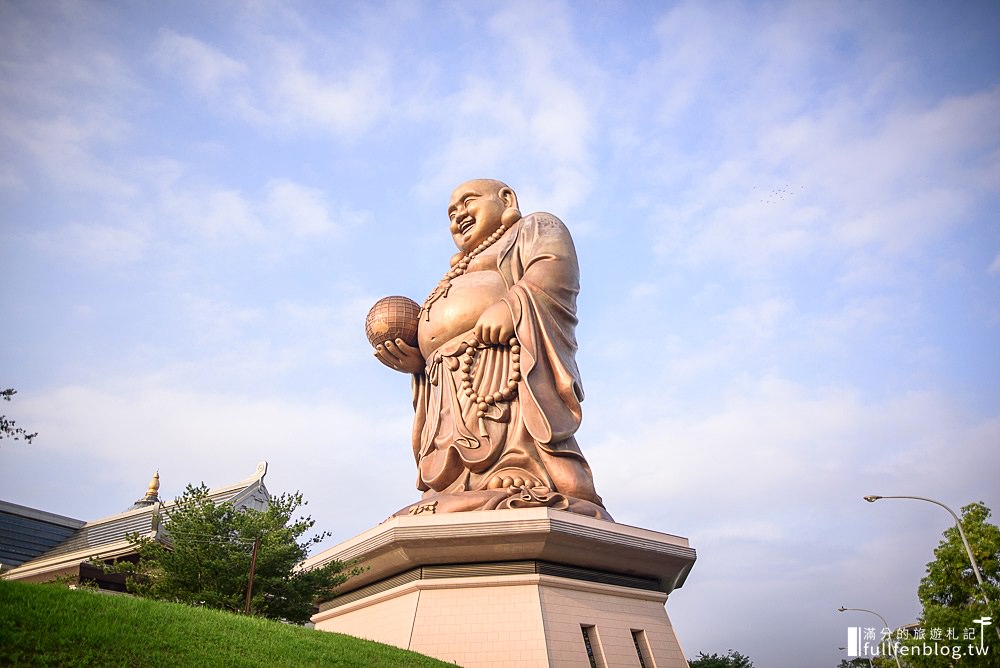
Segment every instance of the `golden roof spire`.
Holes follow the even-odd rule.
[[[158,492],[160,485],[159,474],[157,469],[152,478],[147,489],[145,498],[146,500],[155,501],[158,497]]]
[[[144,497],[138,500],[133,504],[132,509],[136,509],[153,505],[159,501],[158,492],[160,485],[158,469],[151,479]]]

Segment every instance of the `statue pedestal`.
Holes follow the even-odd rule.
[[[306,561],[305,568],[318,566],[330,560],[357,561],[370,569],[346,583],[335,600],[323,604],[312,619],[317,629],[344,633],[409,649],[470,668],[494,666],[636,666],[678,668],[687,666],[664,606],[669,593],[682,585],[695,560],[695,552],[684,538],[542,507],[535,508],[395,517]]]

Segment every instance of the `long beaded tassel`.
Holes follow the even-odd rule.
[[[505,383],[492,393],[480,394],[482,387],[475,389],[473,380],[474,372],[474,363],[478,350],[476,342],[467,343],[465,350],[460,359],[461,383],[461,390],[477,407],[477,415],[480,435],[483,439],[488,437],[485,421],[486,413],[490,406],[512,401],[517,394],[518,383],[521,379],[520,366],[520,346],[516,337],[512,337],[508,343],[510,354],[510,360],[509,373]]]

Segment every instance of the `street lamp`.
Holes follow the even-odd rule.
[[[873,503],[880,499],[910,499],[919,500],[935,504],[943,508],[951,514],[954,519],[964,546],[986,603],[990,606],[990,602],[987,596],[981,572],[974,556],[958,515],[949,507],[943,503],[929,498],[914,496],[886,496],[870,495],[863,497],[866,502]]]
[[[982,597],[987,606],[988,611],[992,606],[990,600],[987,594],[982,575],[963,528],[960,518],[950,507],[939,501],[925,497],[915,496],[890,496],[868,495],[863,497],[865,501],[872,503],[881,499],[908,499],[924,501],[937,505],[945,509],[954,519],[980,589]],[[994,628],[1000,638],[1000,626]]]
[[[880,619],[883,624],[883,628],[887,629],[891,631],[891,628],[883,616],[876,612],[868,609],[852,608],[847,608],[842,606],[836,610],[839,612],[854,611],[859,611],[868,613],[874,615]],[[897,668],[902,668],[897,654],[893,652],[893,657],[897,665]],[[869,660],[871,664],[871,659],[869,659]]]

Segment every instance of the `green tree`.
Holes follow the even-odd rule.
[[[128,590],[143,597],[186,603],[236,612],[244,610],[254,543],[259,540],[253,579],[251,614],[298,623],[309,621],[315,601],[332,599],[336,587],[361,570],[336,561],[312,570],[297,570],[296,566],[307,556],[309,548],[330,535],[327,531],[301,541],[302,536],[315,525],[309,516],[292,519],[295,512],[304,503],[300,492],[272,497],[266,510],[238,509],[230,502],[216,504],[209,498],[207,486],[189,486],[173,507],[165,511],[165,528],[169,539],[166,545],[146,536],[131,536],[130,540],[138,547],[139,563],[118,565],[117,570],[126,572]]]
[[[16,422],[5,415],[0,415],[0,439],[9,438],[16,440],[23,439],[30,444],[33,438],[37,436],[37,432],[29,434],[25,429],[16,426]],[[18,392],[11,387],[0,391],[0,396],[4,401],[11,402],[13,395]]]
[[[725,655],[721,655],[714,653],[710,655],[700,652],[696,659],[689,661],[690,668],[754,668],[754,665],[750,658],[737,651],[730,649]]]
[[[1000,621],[1000,545],[1000,529],[988,521],[992,511],[981,502],[963,506],[961,524],[984,579],[984,587],[980,587],[956,525],[949,527],[934,552],[935,560],[927,564],[927,571],[918,588],[918,594],[922,607],[918,636],[905,642],[911,654],[905,658],[905,662],[917,668],[942,668],[953,665],[995,667],[1000,668],[1000,645],[995,625]],[[987,654],[983,657],[975,653],[980,646],[980,639]],[[985,617],[991,617],[992,625],[975,623]],[[988,606],[984,598],[984,589],[992,605]]]

